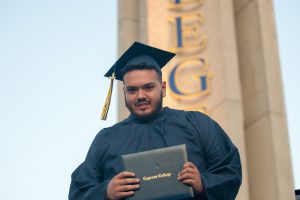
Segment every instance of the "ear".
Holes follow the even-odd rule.
[[[122,87],[124,97],[126,98],[126,94],[125,89],[126,91],[124,81],[123,83],[123,89]]]
[[[123,89],[122,87],[123,91],[123,95],[125,100],[125,105],[127,101],[127,99],[125,91],[125,84],[123,82]]]
[[[162,83],[162,96],[165,97],[166,95],[166,83],[164,80]]]
[[[122,87],[123,90],[124,95],[125,93],[125,87],[124,78],[122,82],[123,84],[123,89]]]

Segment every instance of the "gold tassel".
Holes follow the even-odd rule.
[[[112,80],[111,81],[108,93],[106,99],[105,103],[103,107],[101,116],[101,120],[106,120],[109,109],[110,104],[111,100],[111,97],[113,88],[113,84],[114,80],[116,77],[115,78],[115,73],[113,73],[112,76],[108,77]]]

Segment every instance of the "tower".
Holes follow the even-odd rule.
[[[293,184],[288,138],[278,53],[272,1],[252,0],[216,0],[212,1],[198,0],[119,0],[119,55],[123,52],[136,40],[156,47],[175,52],[177,55],[163,71],[163,77],[168,83],[167,96],[164,100],[164,104],[171,107],[188,110],[198,110],[206,113],[218,122],[225,130],[239,149],[241,156],[243,168],[243,182],[237,199],[243,200],[288,199],[294,199]],[[124,97],[120,95],[118,107],[119,120],[125,118],[128,114],[124,102]],[[123,94],[121,85],[119,85],[119,94]]]

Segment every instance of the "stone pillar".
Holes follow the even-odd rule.
[[[156,47],[176,52],[177,56],[163,70],[164,78],[168,83],[167,96],[164,100],[165,106],[188,110],[197,110],[205,112],[221,124],[239,149],[241,156],[243,168],[243,182],[237,199],[241,200],[294,199],[293,188],[293,182],[284,105],[273,12],[272,0],[216,0],[210,1],[196,0],[119,0],[119,56],[135,41],[140,41]],[[118,84],[118,90],[119,99],[118,110],[119,121],[129,114],[124,104],[122,84]],[[170,78],[176,66],[180,69],[176,73],[176,79],[172,86]],[[183,35],[178,35],[178,27],[173,25],[181,22]],[[178,37],[186,41],[179,41]]]
[[[182,64],[181,71],[177,73],[177,84],[178,90],[185,91],[182,95],[173,91],[172,86],[168,83],[167,96],[164,101],[165,105],[176,108],[187,110],[196,110],[206,112],[222,126],[239,149],[243,167],[243,183],[239,192],[237,199],[249,200],[247,168],[246,149],[244,138],[243,113],[243,109],[239,76],[238,57],[235,33],[235,26],[233,5],[232,1],[215,0],[213,1],[195,1],[192,3],[172,4],[171,1],[148,1],[147,7],[148,13],[148,44],[161,48],[175,51],[177,55],[163,70],[165,80],[170,83],[172,73],[175,67],[185,62],[186,66]],[[182,24],[181,31],[186,35],[182,37],[182,43],[180,48],[175,38],[181,37],[176,35],[178,30],[174,22],[179,16]],[[204,75],[207,79],[207,89],[202,91],[199,87],[200,83],[194,78],[199,74]],[[203,60],[205,64],[197,66],[197,59]],[[193,38],[195,42],[189,43],[188,38]],[[199,42],[198,46],[193,45]],[[195,28],[197,31],[193,32]]]
[[[242,85],[242,90],[244,114],[244,125],[246,136],[248,170],[251,200],[264,200],[268,199],[277,200],[290,200],[295,199],[293,185],[292,171],[285,112],[280,68],[279,63],[273,7],[271,0],[234,0],[235,11],[236,31],[238,47],[240,72],[240,77]]]
[[[123,54],[131,44],[135,41],[139,41],[140,39],[140,32],[141,22],[140,13],[139,9],[141,0],[119,0],[118,7],[119,12],[118,21],[118,29],[119,27],[118,34],[119,41],[118,44],[118,54],[119,56]],[[117,92],[118,100],[118,121],[120,121],[128,116],[128,112],[125,105],[123,91],[123,83],[118,82],[117,84],[118,90],[117,88],[118,94]]]

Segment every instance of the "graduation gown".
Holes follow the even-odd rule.
[[[69,194],[69,200],[105,200],[107,186],[110,180],[122,170],[121,155],[156,149],[183,144],[186,144],[188,157],[189,161],[195,164],[200,172],[204,190],[203,194],[196,196],[195,199],[222,200],[230,200],[235,199],[242,180],[240,157],[238,151],[224,131],[217,123],[207,116],[199,112],[191,112],[171,109],[166,107],[154,118],[146,122],[138,121],[132,114],[125,120],[99,132],[92,143],[85,160],[72,174],[72,179]]]

